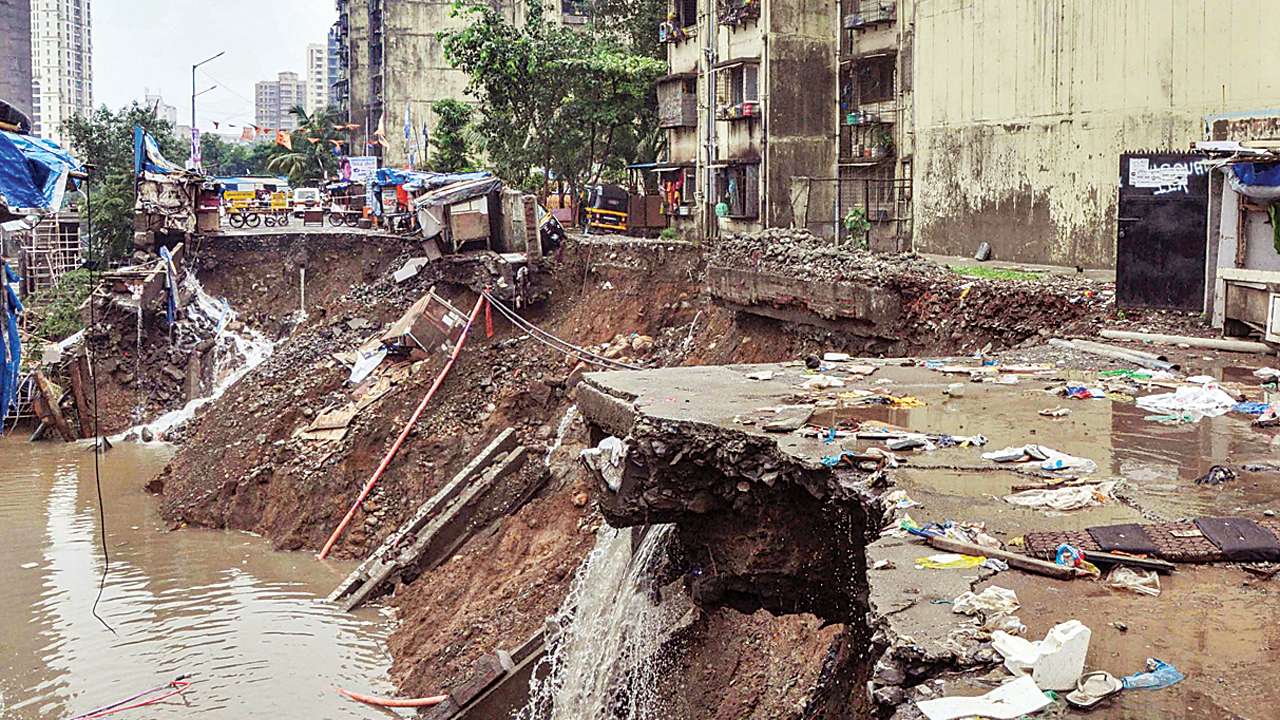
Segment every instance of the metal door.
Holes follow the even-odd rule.
[[[1116,302],[1121,307],[1142,307],[1202,311],[1204,303],[1208,193],[1208,175],[1203,156],[1179,153],[1126,153],[1121,156],[1116,263]]]

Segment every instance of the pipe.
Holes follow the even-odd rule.
[[[416,423],[452,368],[465,342],[468,333],[477,318],[482,307],[486,301],[484,294],[480,294],[467,322],[444,367],[438,375],[430,388],[371,477],[366,483],[358,497],[327,541],[319,554],[319,559],[324,559],[350,523],[355,513],[381,477]]]
[[[1272,354],[1273,348],[1265,343],[1253,341],[1219,338],[1207,338],[1114,330],[1101,330],[1100,335],[1106,339],[1138,341],[1160,344],[1175,345],[1184,344],[1194,348],[1221,350],[1232,352]]]
[[[1049,341],[1050,346],[1077,351],[1130,363],[1151,369],[1164,370],[1171,370],[1175,367],[1170,363],[1151,359],[1147,357],[1128,354],[1120,350],[1097,344],[1078,344],[1074,342],[1058,338],[1054,338]]]
[[[430,707],[441,703],[448,699],[447,695],[430,696],[421,698],[405,699],[384,698],[358,693],[344,689],[338,688],[339,693],[351,699],[367,704],[382,707],[408,708],[415,707]]]
[[[1110,354],[1119,354],[1131,359],[1137,364],[1157,370],[1179,370],[1179,365],[1168,361],[1167,357],[1160,356],[1148,352],[1129,349],[1082,339],[1072,339],[1072,343],[1077,348],[1085,351],[1094,350],[1099,354],[1105,353]]]

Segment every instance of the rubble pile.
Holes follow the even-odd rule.
[[[878,281],[889,276],[906,275],[937,279],[953,275],[945,268],[915,253],[893,254],[875,253],[819,237],[804,229],[770,228],[757,233],[727,235],[715,244],[710,253],[709,264],[727,267],[751,268],[757,271],[800,276],[820,282]]]
[[[749,310],[769,306],[796,306],[815,316],[813,321],[832,320],[849,336],[864,338],[863,352],[910,355],[925,351],[972,351],[986,346],[1008,348],[1063,332],[1091,333],[1113,307],[1114,287],[1079,277],[1048,275],[1030,281],[966,277],[917,254],[879,254],[826,240],[805,230],[771,229],[759,233],[730,235],[717,244],[710,252],[714,294]],[[780,282],[762,281],[749,288],[742,287],[742,270],[784,279]],[[812,293],[812,297],[795,297],[800,292]]]

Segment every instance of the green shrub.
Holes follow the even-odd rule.
[[[27,303],[28,310],[37,318],[36,335],[48,341],[59,341],[81,330],[83,326],[78,309],[92,289],[92,276],[89,270],[77,269],[64,274],[54,286],[32,296]]]

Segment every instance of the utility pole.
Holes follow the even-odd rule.
[[[191,107],[191,146],[190,161],[194,168],[195,160],[199,154],[196,118],[196,99],[197,95],[196,86],[196,71],[200,66],[212,61],[224,55],[226,51],[221,52],[198,63],[192,64],[192,84]]]

